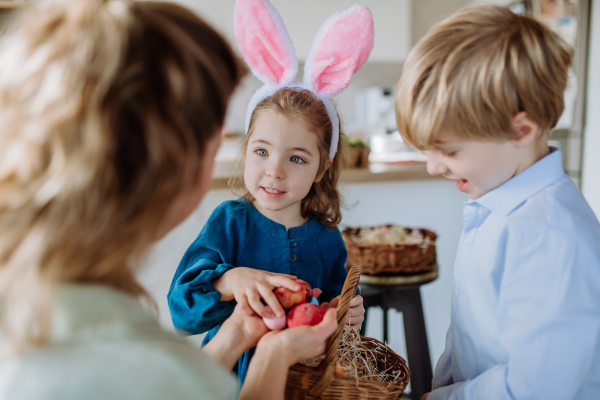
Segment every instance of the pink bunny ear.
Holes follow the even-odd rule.
[[[368,8],[356,4],[343,12],[332,15],[321,27],[307,55],[304,72],[304,84],[314,92],[330,95],[336,94],[345,88],[349,83],[352,75],[366,62],[373,47],[374,36],[373,19],[372,15]]]
[[[234,16],[234,30],[236,39],[243,56],[255,76],[265,83],[273,85],[281,85],[293,82],[297,72],[298,64],[293,46],[286,28],[279,14],[268,0],[238,0],[235,7]]]

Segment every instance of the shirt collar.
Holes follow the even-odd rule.
[[[290,228],[288,232],[285,226],[274,221],[262,215],[252,203],[242,199],[246,205],[249,214],[253,221],[262,229],[278,235],[283,235],[292,239],[298,239],[309,236],[317,232],[321,226],[316,217],[313,216],[307,223],[301,226]]]
[[[496,188],[477,199],[467,202],[470,203],[477,203],[490,210],[505,216],[509,214],[531,197],[545,188],[559,180],[565,175],[562,162],[562,155],[560,149],[551,146],[549,154],[522,172]]]

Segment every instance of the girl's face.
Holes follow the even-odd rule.
[[[320,157],[317,135],[308,129],[301,123],[267,110],[260,113],[256,119],[252,134],[249,140],[245,155],[245,161],[244,180],[247,188],[256,200],[255,205],[261,213],[271,219],[284,224],[288,227],[288,222],[305,222],[301,215],[301,202],[307,195],[313,183],[321,180],[324,170],[319,175]]]

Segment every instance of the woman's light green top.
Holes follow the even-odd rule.
[[[60,290],[53,318],[54,323],[48,343],[38,348],[29,349],[16,358],[0,363],[0,400],[97,400],[210,399],[237,399],[237,385],[235,379],[204,353],[173,333],[163,331],[155,319],[143,309],[136,299],[108,287],[87,285],[66,285]]]

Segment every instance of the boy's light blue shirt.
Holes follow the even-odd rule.
[[[561,399],[600,399],[600,226],[596,217],[571,179],[563,172],[561,150],[552,149],[550,154],[499,187],[479,198],[464,205],[463,228],[455,264],[451,308],[451,322],[446,339],[445,350],[436,367],[433,382],[433,390],[428,400],[451,399]]]

